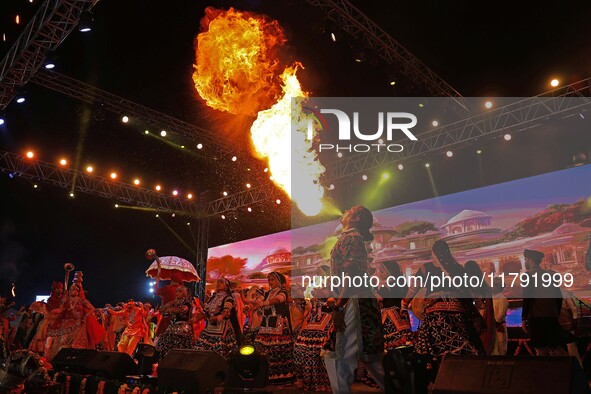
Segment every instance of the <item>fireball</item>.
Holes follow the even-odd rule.
[[[196,41],[196,62],[193,80],[198,93],[208,106],[214,109],[238,115],[251,115],[257,117],[249,130],[256,156],[268,161],[271,177],[274,183],[286,192],[304,214],[312,216],[318,214],[322,208],[324,189],[318,180],[325,170],[318,160],[316,153],[312,148],[313,139],[308,139],[306,131],[310,115],[302,112],[300,107],[291,103],[292,98],[309,96],[302,89],[296,75],[297,66],[285,66],[281,64],[278,53],[286,41],[283,31],[277,22],[261,15],[239,11],[232,8],[226,11],[208,8],[202,23],[203,32],[198,35]]]

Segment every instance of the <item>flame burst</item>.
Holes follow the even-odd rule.
[[[196,41],[196,55],[197,63],[193,77],[196,89],[207,105],[212,108],[234,114],[258,115],[250,130],[253,145],[258,156],[268,160],[273,182],[287,193],[303,213],[310,216],[318,214],[322,208],[323,189],[318,180],[325,170],[318,160],[311,141],[306,139],[306,129],[309,115],[302,112],[300,107],[291,105],[292,97],[308,97],[307,93],[303,92],[296,75],[297,67],[284,67],[279,60],[278,51],[286,41],[282,30],[278,23],[260,15],[238,11],[231,8],[226,11],[208,8],[201,25],[204,32],[199,34]]]
[[[283,69],[276,55],[277,51],[286,41],[282,30],[278,23],[256,14],[238,11],[232,8],[226,11],[208,7],[205,11],[206,15],[201,22],[203,32],[198,35],[196,41],[196,62],[193,80],[199,94],[211,108],[234,114],[256,116],[257,112],[270,106],[282,92],[277,80]]]

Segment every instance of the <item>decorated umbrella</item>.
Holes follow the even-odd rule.
[[[188,261],[182,258],[175,256],[165,256],[159,258],[161,266],[160,275],[160,279],[167,280],[173,279],[178,282],[196,282],[200,281],[200,277],[198,275],[194,266]],[[155,260],[146,271],[146,275],[152,278],[156,278],[158,274],[158,267],[157,260]]]

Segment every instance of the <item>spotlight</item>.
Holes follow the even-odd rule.
[[[69,195],[70,198],[74,198],[75,196],[76,195],[72,192],[70,192]]]
[[[226,216],[222,214],[221,217],[221,219],[226,219]]]
[[[34,189],[37,189],[38,187],[37,183],[36,185],[35,183],[33,186]]]
[[[335,32],[331,32],[330,37],[331,35],[331,40],[334,42],[338,41],[337,40],[337,34]]]
[[[26,154],[26,157],[30,159],[32,159],[34,156],[34,152],[30,151],[29,150]]]
[[[117,174],[114,172],[113,171],[110,175],[111,179],[115,179],[117,178]]]
[[[513,138],[512,137],[511,135],[507,133],[508,134],[505,134],[503,138],[504,138],[505,141],[509,141]]]
[[[202,149],[203,148],[203,144],[200,143],[196,145],[197,149]]]
[[[252,208],[248,207],[247,210],[248,212],[252,212]]]
[[[231,160],[234,162],[237,161],[237,157],[235,156],[233,156]]]
[[[479,149],[475,152],[480,155],[481,153],[482,155],[482,150]]]
[[[4,116],[0,116],[0,126],[5,124],[5,120]]]
[[[453,152],[451,151],[447,151],[446,154],[446,156],[451,158],[453,156]]]
[[[354,61],[358,63],[362,63],[365,62],[367,57],[364,50],[359,48],[353,50],[353,57]]]
[[[92,166],[88,166],[86,169],[87,172],[92,173],[94,169],[93,168]]]
[[[390,173],[386,172],[383,172],[381,176],[382,180],[386,180],[390,179],[390,175],[391,177]]]
[[[225,197],[229,194],[225,191],[222,193],[224,197]]]
[[[156,191],[160,191],[161,190],[161,186],[160,185],[156,185],[155,188]]]
[[[127,116],[123,116],[121,119],[122,122],[124,123],[128,123],[129,121],[129,117]]]
[[[550,83],[550,84],[552,87],[556,87],[559,85],[560,81],[557,79],[552,79]]]
[[[185,146],[183,145],[180,146],[181,149],[185,149]]]
[[[44,68],[48,70],[54,69],[56,66],[55,55],[51,52],[47,54],[47,55],[44,62]]]
[[[437,127],[439,124],[437,120],[435,120],[432,122],[432,126]]]
[[[329,190],[334,190],[335,189],[335,185],[334,184],[330,184],[329,186]]]
[[[25,102],[26,100],[26,93],[23,88],[17,88],[15,96],[15,99],[18,104],[21,104]]]
[[[362,180],[366,181],[368,179],[367,175],[363,174],[365,175],[362,175]]]
[[[275,203],[276,201],[276,204],[280,205],[278,204],[281,204],[281,200],[280,199],[276,199]]]
[[[115,208],[119,208],[119,205],[117,204],[114,205]]]
[[[173,190],[172,194],[175,196],[177,196],[178,195],[178,191],[177,190]]]
[[[491,101],[486,101],[484,105],[485,107],[485,108],[489,109],[492,108],[493,105]]]
[[[144,134],[148,135],[150,133],[149,130],[145,130],[144,133]]]
[[[188,199],[192,199],[193,197],[193,196],[190,192],[187,196]]]
[[[403,164],[398,164],[397,168],[402,171],[404,168]]]
[[[167,133],[165,130],[162,130],[160,133],[160,134],[162,137],[166,137]]]
[[[159,357],[159,353],[155,346],[147,344],[141,343],[143,344],[138,344],[133,354],[133,359],[137,361],[138,367],[138,372],[140,376],[144,376],[151,375],[153,370],[153,365],[157,362]],[[149,290],[153,293],[153,287]]]
[[[79,31],[84,33],[89,32],[92,30],[93,17],[91,13],[87,11],[83,12],[82,12],[79,19],[78,28]]]
[[[228,374],[226,377],[224,386],[229,393],[250,391],[249,389],[257,388],[262,389],[268,385],[268,375],[269,363],[266,355],[260,353],[249,341],[245,341],[238,350],[233,351],[228,358]]]
[[[338,152],[337,155],[340,159],[341,158],[343,157],[343,154],[340,152]]]
[[[61,164],[59,165],[66,166],[67,164],[67,160],[65,159],[61,159],[59,163]]]
[[[140,184],[140,180],[138,179],[134,179],[133,183],[136,185],[139,185]]]
[[[430,163],[425,163],[425,167],[428,168],[430,168]]]
[[[251,188],[251,184],[249,183],[247,183],[246,186],[247,188]]]

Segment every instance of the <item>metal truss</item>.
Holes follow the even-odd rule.
[[[398,153],[381,152],[356,154],[329,164],[326,175],[329,180],[335,180],[357,174],[375,168],[400,162],[408,162],[445,149],[481,138],[491,138],[496,135],[508,131],[517,132],[534,126],[537,122],[542,123],[545,119],[559,115],[567,115],[591,106],[591,78],[530,98],[449,124],[419,135],[417,141],[403,140],[395,142],[403,146],[403,150]]]
[[[136,103],[88,84],[54,71],[41,70],[30,79],[36,84],[79,100],[92,104],[101,106],[101,108],[120,115],[125,115],[142,120],[152,127],[166,130],[169,134],[179,135],[197,143],[202,143],[210,146],[214,145],[228,150],[230,146],[221,140],[218,134],[203,128],[180,120],[174,117]]]
[[[158,211],[185,215],[191,217],[199,217],[196,203],[173,197],[147,189],[94,175],[88,175],[82,172],[69,168],[63,168],[51,163],[26,158],[10,152],[0,151],[0,170],[9,172],[12,176],[45,183],[67,189],[75,193],[80,192],[97,195],[123,203],[133,204],[140,207],[151,208]]]
[[[172,213],[205,220],[210,217],[233,211],[265,201],[272,201],[278,194],[277,189],[270,185],[250,189],[206,203],[199,203],[186,200],[133,185],[95,175],[91,175],[69,168],[63,168],[54,164],[34,159],[29,159],[14,153],[0,151],[0,170],[21,178],[46,183],[76,192],[81,192],[96,195],[114,200],[122,203],[133,204],[140,207],[151,208],[160,212]]]
[[[32,18],[0,63],[0,110],[4,109],[15,95],[18,87],[24,86],[43,64],[48,52],[55,50],[78,24],[81,13],[92,9],[99,0],[46,0]]]
[[[196,287],[196,295],[202,300],[204,299],[206,280],[206,270],[208,255],[209,227],[209,219],[205,218],[203,219],[199,219],[197,223],[197,233],[196,235],[197,247],[196,266],[198,274],[201,280]]]
[[[323,10],[324,14],[332,21],[336,23],[346,32],[363,43],[366,47],[371,49],[389,64],[396,66],[398,71],[406,77],[425,88],[432,95],[438,97],[452,97],[460,113],[467,110],[466,102],[461,94],[393,38],[357,8],[347,0],[305,0],[310,4]]]

